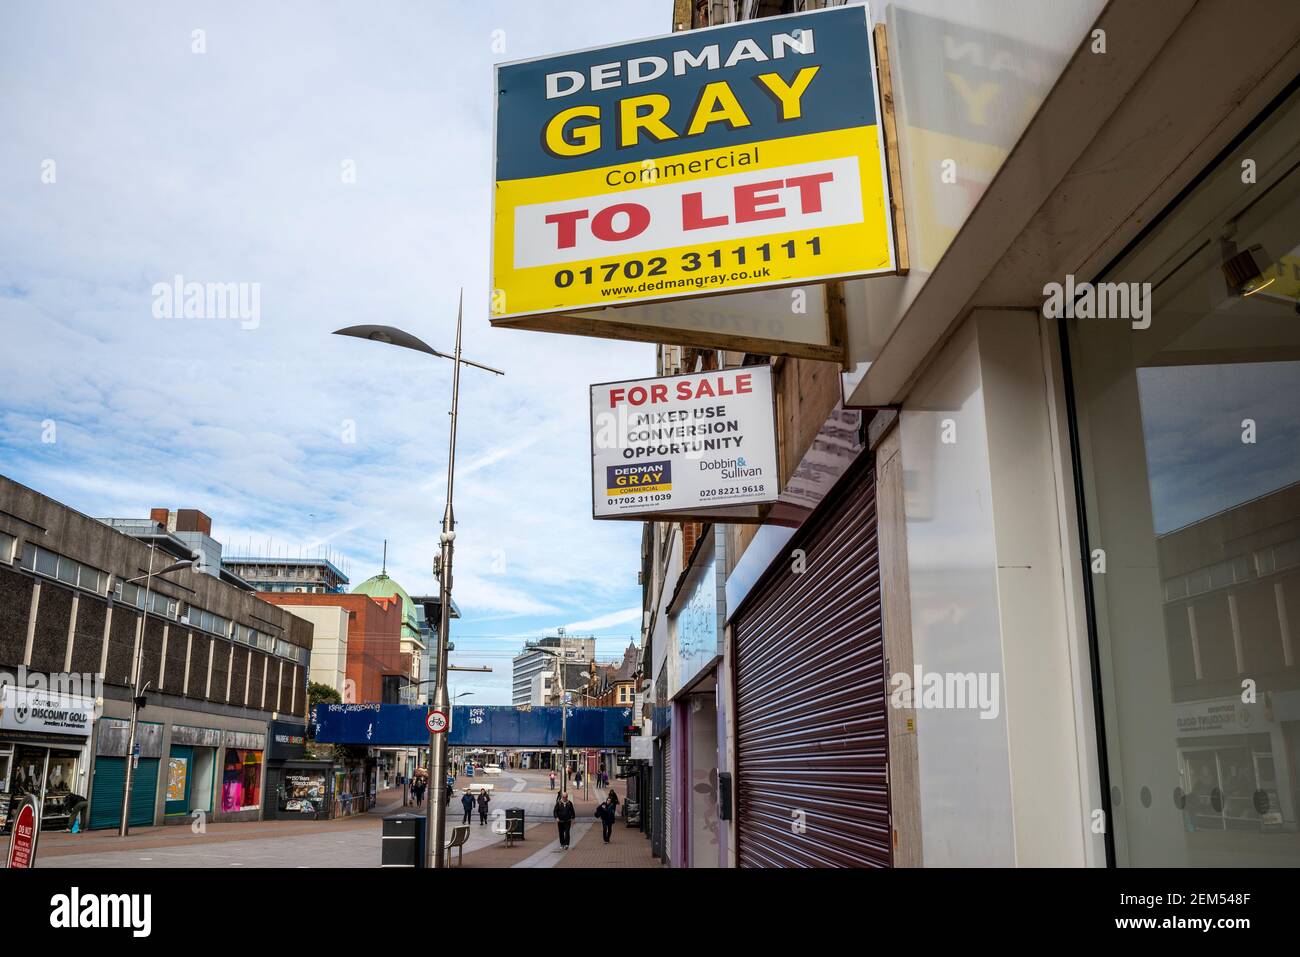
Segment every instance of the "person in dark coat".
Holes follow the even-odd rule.
[[[471,818],[475,805],[475,800],[473,795],[467,790],[463,795],[461,799],[464,815],[462,823],[466,824],[471,822]]]
[[[416,778],[412,786],[412,790],[415,798],[416,807],[421,807],[427,784],[427,779],[421,776]]]
[[[619,799],[614,789],[610,788],[608,794],[607,802],[615,813],[617,815],[619,804]]]
[[[553,814],[557,821],[558,834],[561,850],[569,849],[571,827],[576,814],[574,807],[566,792],[563,791],[558,795]]]
[[[481,826],[487,823],[490,798],[486,790],[480,790],[477,802]]]
[[[602,834],[604,843],[609,845],[616,816],[614,810],[607,799],[599,805],[595,812],[595,816],[601,821],[602,827]]]

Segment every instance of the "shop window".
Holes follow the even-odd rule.
[[[1088,552],[1084,567],[1092,587],[1111,816],[1108,828],[1117,863],[1127,866],[1300,865],[1300,581],[1300,347],[1300,93],[1262,121],[1097,283],[1149,284],[1150,319],[1075,319],[1065,322]],[[1244,159],[1254,160],[1258,181],[1243,183]],[[1105,553],[1105,572],[1094,569],[1097,553]]]
[[[260,788],[262,759],[262,751],[242,749],[227,749],[224,762],[221,807],[224,813],[257,809],[261,804]]]
[[[278,794],[278,810],[283,814],[295,813],[296,814],[309,813],[318,817],[328,813],[326,775],[324,770],[310,770],[286,769],[283,774],[283,781]]]

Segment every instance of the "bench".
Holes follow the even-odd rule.
[[[450,867],[451,856],[450,852],[452,848],[458,848],[458,866],[463,865],[463,847],[467,841],[471,832],[470,826],[461,824],[454,827],[451,836],[444,845],[447,866]]]

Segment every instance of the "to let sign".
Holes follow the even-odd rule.
[[[497,70],[492,316],[497,321],[666,299],[686,298],[896,271],[869,15],[863,5],[747,21],[577,53],[500,65]]]
[[[771,371],[767,364],[678,376],[591,385],[593,513],[594,518],[628,518],[639,515],[725,509],[775,501],[779,493]]]
[[[28,869],[34,866],[39,825],[39,813],[35,801],[31,795],[27,795],[14,819],[7,862],[7,866],[12,869]]]

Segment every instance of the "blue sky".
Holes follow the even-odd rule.
[[[476,704],[509,701],[509,658],[523,639],[561,625],[601,637],[597,654],[614,658],[639,630],[639,524],[595,523],[590,518],[587,384],[654,373],[651,346],[488,328],[487,301],[493,105],[491,64],[669,32],[670,0],[566,0],[564,4],[322,3],[27,2],[6,4],[0,43],[0,337],[6,357],[0,400],[0,472],[91,515],[143,516],[155,505],[203,509],[230,553],[254,546],[295,555],[325,546],[346,557],[354,585],[379,569],[382,540],[389,539],[389,572],[413,593],[433,590],[431,566],[444,499],[450,362],[328,333],[361,321],[399,324],[444,350],[452,345],[457,288],[466,288],[465,355],[507,370],[504,380],[468,368],[463,376],[457,483],[456,600],[465,616],[455,629],[456,663],[493,665],[492,676],[459,675],[454,690],[473,690]],[[221,318],[155,318],[153,287],[179,275],[187,281],[258,284],[260,311],[256,324]]]

